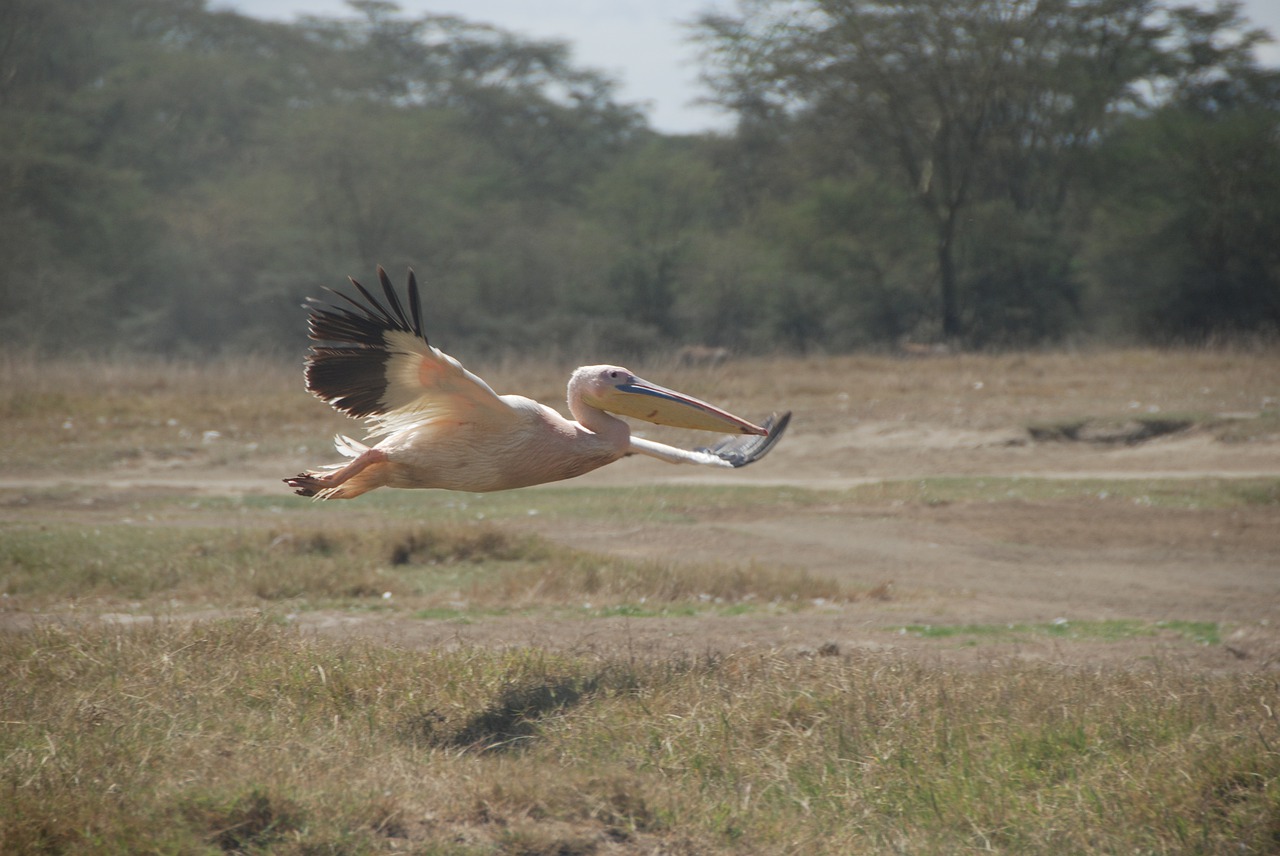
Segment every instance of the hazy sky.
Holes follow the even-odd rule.
[[[690,103],[706,93],[698,82],[697,47],[687,42],[688,29],[681,25],[709,8],[730,8],[728,0],[504,0],[396,0],[406,15],[452,14],[536,38],[554,38],[570,42],[574,64],[603,71],[619,83],[619,100],[644,106],[653,127],[665,133],[689,133],[707,130],[729,130],[733,118],[715,107]],[[349,12],[344,0],[209,0],[209,8],[230,8],[254,17],[290,21],[302,14],[335,15]],[[1280,37],[1280,3],[1275,0],[1244,0],[1245,16],[1253,23]],[[1269,65],[1280,65],[1280,46],[1271,43],[1260,54]]]

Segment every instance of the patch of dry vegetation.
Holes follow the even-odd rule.
[[[738,392],[768,408],[783,402],[819,429],[856,417],[862,420],[930,422],[960,428],[984,429],[1057,423],[1071,420],[1144,417],[1152,420],[1162,414],[1206,419],[1210,414],[1276,412],[1280,387],[1275,348],[1250,349],[1140,349],[958,354],[916,359],[861,355],[752,361],[724,382],[726,392]]]
[[[806,656],[747,648],[729,656],[634,655],[618,644],[588,658],[551,649],[448,646],[415,653],[351,635],[329,640],[298,631],[289,617],[300,610],[499,622],[514,614],[578,620],[760,610],[802,623],[813,607],[876,598],[878,593],[735,555],[722,563],[627,558],[568,548],[527,532],[557,526],[641,533],[793,515],[947,518],[1015,545],[1213,543],[1238,555],[1273,556],[1276,478],[894,478],[843,490],[707,485],[570,486],[487,496],[380,491],[351,504],[313,504],[265,491],[199,491],[199,481],[217,473],[285,475],[327,454],[328,436],[354,427],[303,392],[297,365],[245,358],[213,364],[0,360],[0,412],[12,437],[6,475],[33,478],[0,493],[0,853],[526,854],[1001,852],[1265,853],[1280,849],[1280,679],[1268,663],[1220,674],[1182,664],[1173,646],[1137,667],[1048,666],[1001,660],[966,666],[909,653],[843,653],[835,644]],[[635,368],[748,415],[793,406],[804,431],[818,437],[860,420],[917,420],[962,427],[1076,425],[1093,418],[1140,422],[1176,414],[1226,443],[1270,442],[1276,430],[1274,351],[1124,351],[1095,354],[963,355],[912,360],[868,356],[731,362],[714,372],[667,365]],[[1193,614],[1176,623],[1137,621],[921,626],[885,619],[920,637],[1052,636],[1064,646],[1159,634],[1201,646],[1234,628]],[[506,363],[477,369],[498,388],[558,402],[566,366]],[[118,475],[165,470],[178,475],[159,487],[59,482],[99,468]],[[1177,535],[1150,526],[1155,513],[1177,513]],[[1096,532],[1097,509],[1125,524],[1106,536]]]
[[[1280,693],[1276,675],[1217,678],[1171,667],[1134,673],[1007,664],[998,669],[952,670],[888,656],[788,657],[764,653],[640,663],[556,656],[537,649],[402,651],[358,640],[324,642],[262,619],[121,629],[66,626],[0,636],[0,782],[7,810],[0,814],[0,849],[7,853],[184,852],[539,854],[633,852],[854,854],[886,852],[1272,852],[1280,843],[1280,730],[1272,702]]]
[[[326,418],[325,408],[302,389],[300,365],[269,358],[222,358],[209,363],[167,361],[154,358],[86,360],[39,359],[31,354],[0,354],[0,415],[25,441],[10,449],[8,472],[73,473],[84,469],[125,471],[142,465],[218,467],[244,456],[254,457],[280,453]]]
[[[1275,435],[1280,389],[1274,348],[1166,351],[1150,349],[1002,354],[961,354],[922,359],[869,356],[751,358],[729,362],[712,371],[681,367],[668,362],[632,366],[661,382],[709,399],[735,412],[756,416],[786,407],[807,432],[824,433],[853,419],[930,422],[966,429],[1071,425],[1088,420],[1157,420],[1171,413],[1179,420],[1210,424],[1225,438],[1244,441],[1260,432]],[[142,466],[217,469],[248,461],[275,462],[286,456],[296,468],[329,451],[329,438],[336,432],[359,432],[358,426],[304,392],[299,362],[275,357],[227,357],[208,363],[143,360],[46,360],[27,353],[0,352],[0,413],[10,431],[24,440],[7,450],[7,473],[74,473],[79,470],[109,468],[125,473]],[[470,366],[501,392],[520,392],[562,410],[565,384],[572,367],[565,363],[508,360]],[[667,430],[644,426],[655,439],[676,436]],[[1222,420],[1222,414],[1254,417]]]
[[[557,608],[588,603],[597,608],[640,606],[651,612],[678,607],[685,611],[724,605],[794,607],[820,599],[829,602],[856,599],[861,593],[835,582],[782,568],[631,560],[561,547],[533,535],[508,532],[489,524],[466,523],[450,525],[313,528],[285,525],[231,529],[167,524],[75,527],[38,525],[9,528],[0,544],[0,588],[8,610],[125,609],[135,613],[171,613],[178,607],[233,608],[245,607],[395,609],[449,615]]]

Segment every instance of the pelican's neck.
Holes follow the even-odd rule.
[[[630,441],[630,428],[625,421],[584,402],[585,380],[583,370],[579,369],[571,378],[568,386],[567,405],[574,418],[582,427],[622,448],[626,448]]]
[[[570,409],[578,423],[584,428],[620,446],[625,447],[630,443],[630,429],[627,423],[621,419],[605,412],[581,403],[576,405],[571,401]]]

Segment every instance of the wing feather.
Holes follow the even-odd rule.
[[[378,276],[385,298],[385,304],[356,280],[350,280],[362,300],[337,291],[329,292],[349,305],[331,305],[309,297],[309,334],[314,343],[306,361],[305,377],[308,390],[342,412],[374,422],[378,433],[387,433],[412,424],[438,419],[465,421],[510,418],[510,409],[484,381],[466,369],[459,361],[430,345],[423,331],[420,299],[415,276],[411,271],[408,284],[408,313],[383,269],[378,267]]]
[[[407,332],[411,332],[420,337],[420,324],[415,326],[407,317],[399,298],[388,276],[382,267],[378,266],[377,273],[382,289],[391,308],[391,316],[397,324],[397,329],[401,329]],[[416,282],[411,276],[408,287],[416,292]]]
[[[696,452],[710,454],[736,468],[745,466],[759,460],[767,454],[781,437],[790,422],[791,411],[780,414],[774,413],[761,424],[767,431],[767,435],[733,436],[712,446],[695,449]]]
[[[413,331],[416,336],[426,341],[425,335],[422,328],[420,298],[414,271],[410,269],[408,276],[408,293],[410,305],[410,315],[413,321]]]

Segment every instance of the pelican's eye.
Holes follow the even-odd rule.
[[[621,376],[619,371],[614,370],[609,373],[611,378],[617,379]]]

